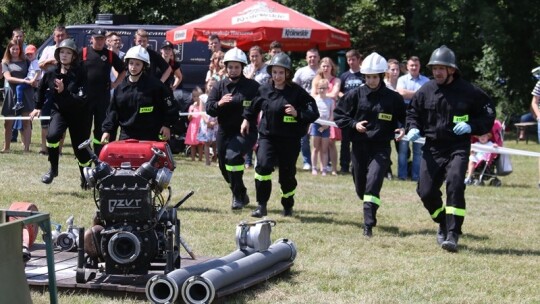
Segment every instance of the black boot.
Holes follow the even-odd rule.
[[[294,197],[292,195],[291,197],[283,198],[281,199],[281,203],[284,209],[283,210],[282,215],[286,217],[290,217],[293,216]]]
[[[437,242],[440,246],[447,238],[447,230],[446,221],[442,221],[444,222],[439,223],[439,227],[437,233]]]
[[[450,252],[457,252],[457,248],[459,236],[457,233],[453,232],[449,232],[446,239],[441,245],[442,248]]]
[[[84,175],[84,168],[86,167],[80,166],[79,165],[80,175],[80,186],[82,190],[89,190],[90,188],[88,184]]]
[[[57,168],[55,169],[51,167],[48,172],[43,175],[41,179],[42,182],[46,184],[51,184],[54,178],[58,176],[58,170]]]
[[[239,197],[236,197],[233,193],[232,203],[231,208],[234,210],[239,210],[243,208],[244,206],[248,205],[250,201],[249,197],[246,192],[243,196]]]
[[[259,203],[259,204],[256,209],[251,214],[252,217],[261,218],[267,215],[267,203]]]
[[[90,188],[86,180],[82,175],[80,178],[80,186],[82,190],[89,190]]]
[[[372,236],[372,227],[368,225],[366,225],[364,226],[363,235],[366,237],[371,238]]]
[[[48,159],[50,163],[51,167],[50,167],[49,171],[42,176],[41,181],[46,184],[48,184],[52,183],[53,179],[58,176],[59,153],[59,148],[54,148],[48,147]]]

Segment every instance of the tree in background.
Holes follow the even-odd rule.
[[[432,51],[444,43],[456,52],[460,69],[465,78],[478,84],[492,95],[498,103],[499,111],[508,114],[518,114],[527,110],[530,102],[530,92],[534,84],[529,71],[540,63],[538,48],[540,44],[540,29],[537,25],[540,14],[535,0],[458,0],[450,1],[428,0],[349,0],[281,0],[280,3],[321,21],[346,31],[351,35],[352,47],[363,53],[376,51],[388,58],[403,60],[412,55],[420,56],[425,70],[423,74],[430,75],[425,66]],[[22,27],[25,31],[28,42],[38,45],[50,35],[55,24],[70,24],[93,23],[97,13],[108,12],[127,16],[131,23],[152,24],[183,24],[238,2],[233,0],[180,0],[176,1],[150,0],[116,1],[94,0],[28,0],[23,4],[18,0],[3,0],[0,9],[0,32],[5,37],[2,47],[11,36],[12,28]],[[294,53],[290,56],[298,62],[306,54]],[[335,52],[322,52],[323,56],[337,57]]]

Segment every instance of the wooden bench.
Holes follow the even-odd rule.
[[[530,127],[537,127],[538,123],[536,122],[525,122],[521,123],[516,123],[514,124],[516,128],[516,143],[520,142],[519,141],[519,134],[521,130],[524,130],[526,144],[528,144],[529,136],[527,130]]]

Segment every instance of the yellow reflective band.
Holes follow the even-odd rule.
[[[225,165],[226,170],[231,172],[235,172],[244,171],[244,165],[238,165],[234,166],[230,165]]]
[[[465,115],[461,116],[454,116],[453,118],[453,122],[456,123],[463,122],[467,122],[469,121],[469,117],[468,115]]]
[[[93,138],[92,141],[94,144],[102,144],[101,141],[95,138]]]
[[[84,167],[90,167],[92,162],[90,159],[88,162],[84,163],[78,162],[79,166]]]
[[[451,214],[453,215],[465,217],[466,211],[467,210],[459,208],[451,207],[446,207],[446,214]]]
[[[271,179],[271,174],[267,175],[260,175],[256,173],[255,172],[254,177],[255,179],[261,181],[270,181]]]
[[[150,107],[142,107],[139,109],[139,113],[149,113],[153,112],[153,106],[148,106]]]
[[[249,107],[251,104],[251,100],[244,100],[243,103],[244,108],[245,107]]]
[[[436,210],[436,211],[430,216],[434,219],[438,217],[438,216],[445,208],[443,205],[442,207]]]
[[[60,144],[60,142],[52,143],[46,142],[46,147],[51,148],[58,148]]]
[[[292,116],[286,116],[288,115],[284,116],[283,121],[283,122],[288,123],[295,123],[297,122],[296,118]]]
[[[287,193],[283,193],[282,189],[281,191],[280,189],[281,195],[281,197],[284,198],[288,198],[294,195],[295,194],[295,190],[293,190]]]
[[[379,113],[378,118],[378,119],[387,121],[391,121],[393,116],[391,115],[393,114]]]
[[[365,202],[371,202],[379,206],[380,206],[381,200],[380,202],[380,198],[370,195],[364,195],[363,200]]]

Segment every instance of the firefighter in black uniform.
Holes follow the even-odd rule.
[[[50,170],[42,176],[41,181],[49,185],[58,174],[59,154],[60,142],[66,130],[69,129],[71,143],[81,171],[81,188],[86,189],[86,182],[83,175],[83,168],[91,165],[91,157],[86,149],[79,150],[78,146],[90,137],[91,126],[92,122],[87,103],[86,74],[78,64],[78,57],[76,43],[71,39],[66,39],[61,42],[55,51],[54,56],[58,63],[55,69],[45,74],[39,86],[36,107],[30,114],[30,118],[39,117],[47,96],[51,94],[53,103],[51,110],[49,127],[46,141]]]
[[[257,151],[257,163],[255,167],[255,179],[256,193],[258,205],[252,216],[260,218],[267,215],[267,203],[270,197],[272,185],[271,176],[275,166],[279,165],[279,182],[281,186],[281,202],[284,216],[292,216],[297,181],[295,177],[296,173],[296,163],[300,150],[300,138],[306,134],[308,126],[320,116],[314,99],[301,87],[292,81],[293,75],[290,57],[283,52],[272,57],[267,69],[272,78],[271,82],[261,86],[251,106],[244,110],[244,120],[241,127],[241,131],[244,136],[250,135],[252,131],[251,126],[257,125],[257,118],[262,111],[259,129],[259,135]]]
[[[249,134],[241,135],[240,128],[243,119],[242,115],[245,107],[249,107],[260,85],[254,80],[248,79],[243,75],[242,71],[247,62],[247,58],[243,51],[234,47],[225,54],[224,59],[228,76],[213,87],[207,99],[206,110],[207,114],[218,118],[219,128],[216,140],[218,153],[219,166],[224,178],[231,188],[232,194],[232,210],[241,209],[250,202],[242,179],[244,171],[244,157],[248,150],[253,148],[257,138],[256,125],[251,126]]]
[[[178,110],[169,88],[158,79],[145,71],[151,62],[147,50],[141,46],[134,46],[128,50],[124,58],[126,64],[128,68],[128,77],[115,89],[108,111],[107,116],[102,126],[103,134],[101,140],[103,144],[108,143],[110,134],[120,126],[120,140],[132,138],[142,140],[149,140],[153,141],[168,140],[170,136],[170,128],[179,118]]]
[[[110,102],[110,90],[116,88],[117,85],[121,83],[126,74],[123,63],[116,53],[105,48],[105,31],[101,28],[94,28],[91,33],[91,45],[82,49],[81,54],[82,64],[87,72],[87,76],[88,100],[90,104],[90,111],[93,116],[94,131],[93,132],[93,144],[96,155],[100,153],[102,146],[101,142],[102,132],[101,126],[106,116],[106,112]],[[111,67],[115,69],[118,74],[117,79],[111,84],[110,77]]]
[[[405,105],[401,96],[396,92],[387,88],[383,80],[384,74],[387,69],[387,61],[377,53],[372,53],[363,60],[361,67],[361,72],[365,77],[365,84],[346,93],[339,101],[334,111],[334,120],[339,128],[351,128],[350,136],[352,147],[351,159],[353,168],[352,175],[357,195],[363,202],[364,224],[364,234],[367,238],[372,236],[372,229],[377,223],[376,213],[381,203],[380,193],[386,174],[391,163],[390,156],[391,148],[390,143],[398,133],[397,140],[401,139],[404,134],[404,129],[398,127],[405,124]]]
[[[413,141],[423,134],[425,138],[417,192],[433,220],[440,225],[437,234],[437,242],[444,249],[451,252],[457,251],[458,240],[466,212],[464,192],[465,188],[464,180],[471,148],[471,135],[479,135],[487,133],[491,130],[495,117],[495,108],[490,98],[480,89],[461,78],[454,54],[452,50],[443,45],[434,51],[427,66],[431,68],[434,79],[423,85],[415,94],[407,110],[407,138]],[[446,180],[446,207],[443,203],[440,188]]]

